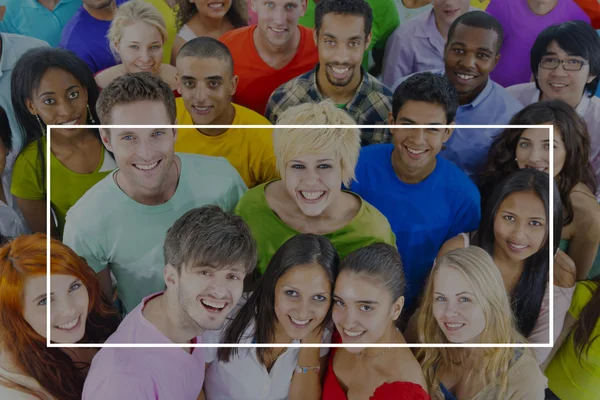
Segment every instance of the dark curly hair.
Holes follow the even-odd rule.
[[[364,17],[364,26],[365,38],[371,33],[373,18],[372,8],[368,2],[364,0],[320,0],[315,7],[315,17],[314,24],[315,30],[318,34],[321,29],[323,17],[327,14],[355,15]]]
[[[590,156],[590,140],[586,123],[575,111],[572,107],[559,100],[537,102],[529,105],[514,116],[509,125],[537,125],[552,123],[561,135],[565,146],[566,155],[564,165],[556,179],[563,207],[563,224],[566,225],[573,221],[573,209],[570,194],[577,183],[582,182],[594,193],[596,192],[597,182],[589,160]],[[522,134],[525,129],[507,128],[495,139],[490,149],[486,166],[480,180],[480,188],[483,208],[496,184],[519,168],[515,159],[517,145]]]
[[[247,4],[245,0],[231,0],[231,6],[225,16],[236,29],[248,25],[248,15]],[[176,27],[178,31],[198,13],[196,5],[188,0],[177,0],[177,6],[175,14],[176,20]]]

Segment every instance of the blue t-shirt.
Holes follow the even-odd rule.
[[[59,46],[72,51],[77,54],[80,58],[86,62],[94,74],[100,71],[118,64],[110,49],[108,40],[106,36],[112,21],[99,20],[91,16],[86,9],[82,6],[77,11],[73,17],[64,28]],[[128,0],[116,0],[117,7]]]
[[[400,180],[392,167],[391,160],[394,144],[379,144],[364,147],[361,151],[356,171],[357,182],[352,182],[351,189],[386,216],[396,236],[397,247],[402,258],[407,286],[405,293],[405,305],[409,310],[422,290],[431,269],[437,253],[445,241],[463,232],[469,232],[477,229],[481,215],[479,191],[474,183],[456,165],[438,156],[435,170],[419,184],[407,184]]]

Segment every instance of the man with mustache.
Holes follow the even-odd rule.
[[[302,103],[312,102],[317,103],[327,98],[332,99],[339,108],[343,109],[361,125],[386,125],[387,116],[391,109],[391,91],[360,67],[364,52],[370,46],[373,15],[370,5],[364,0],[323,0],[317,4],[315,12],[315,25],[314,38],[319,54],[319,62],[314,69],[282,85],[271,95],[265,115],[271,122],[276,123],[281,113],[289,108]],[[374,143],[389,142],[389,132],[383,128],[366,128],[362,130],[361,142],[363,146]]]
[[[249,228],[239,216],[222,211],[218,206],[208,205],[188,211],[168,230],[164,244],[164,291],[147,296],[123,321],[115,333],[105,343],[145,343],[162,344],[202,342],[201,336],[205,330],[220,329],[242,295],[244,277],[255,269],[256,261],[256,245]],[[140,349],[128,348],[104,348],[95,356],[86,380],[82,398],[86,400],[99,399],[145,399],[150,400],[195,399],[200,395],[204,381],[205,359],[204,348],[157,347]]]

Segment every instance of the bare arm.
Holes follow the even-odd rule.
[[[46,211],[46,200],[27,200],[14,196],[17,204],[22,213],[29,228],[33,233],[40,232],[45,234],[47,232],[46,223],[47,214]]]
[[[322,379],[326,369],[328,355],[319,358],[320,348],[301,348],[298,357],[298,365],[304,367],[313,367],[320,366],[319,373],[311,369],[304,373],[294,372],[291,382],[288,399],[291,400],[320,400],[322,392]]]

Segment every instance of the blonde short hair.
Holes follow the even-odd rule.
[[[288,162],[298,156],[305,154],[317,154],[333,152],[340,161],[342,172],[342,182],[347,188],[355,178],[355,170],[361,147],[360,130],[356,128],[317,128],[313,129],[301,128],[275,128],[273,136],[274,151],[276,159],[276,166],[281,177],[285,180],[285,170]],[[353,118],[344,111],[336,107],[330,99],[319,103],[305,103],[290,108],[281,113],[276,125],[357,125]]]
[[[482,343],[526,343],[526,339],[518,333],[508,297],[501,274],[491,257],[484,249],[474,246],[450,251],[439,259],[432,270],[426,285],[418,319],[418,334],[420,343],[449,343],[433,314],[434,292],[434,278],[441,267],[455,268],[461,272],[473,288],[475,297],[485,316],[485,327],[478,341]],[[463,349],[443,348],[420,348],[417,357],[422,366],[432,399],[443,399],[439,386],[440,371],[447,371],[453,368],[452,361],[462,356]],[[505,393],[507,386],[507,372],[514,355],[514,348],[486,348],[480,367],[471,371],[468,379],[475,376],[487,383],[493,381],[499,385],[501,393]]]
[[[156,7],[141,0],[130,0],[118,7],[107,34],[109,44],[111,51],[116,58],[120,59],[119,55],[116,48],[116,44],[120,42],[122,38],[124,28],[136,22],[144,22],[157,28],[162,36],[163,43],[166,43],[168,37],[166,24],[163,16]]]

